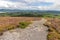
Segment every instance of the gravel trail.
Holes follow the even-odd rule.
[[[12,30],[4,32],[4,33],[1,37],[0,35],[0,40],[47,40],[47,36],[48,32],[47,33],[48,28],[43,25],[46,21],[45,19],[41,19],[40,21],[33,21],[33,23],[29,25],[30,26],[25,29],[21,29],[19,28]]]

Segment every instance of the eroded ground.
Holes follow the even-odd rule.
[[[46,21],[45,19],[42,19],[38,21],[33,21],[33,23],[29,25],[30,26],[25,29],[21,29],[19,28],[8,31],[4,32],[4,33],[1,37],[0,35],[0,40],[47,40],[47,36],[48,32],[47,33],[48,28],[43,25]]]

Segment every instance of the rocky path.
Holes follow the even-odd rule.
[[[47,33],[48,28],[43,25],[46,21],[47,20],[43,19],[39,21],[33,21],[33,23],[29,25],[29,27],[25,29],[22,29],[18,28],[10,31],[4,32],[4,33],[1,37],[0,35],[0,40],[47,40],[47,36],[48,32]]]

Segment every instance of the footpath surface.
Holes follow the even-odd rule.
[[[14,30],[4,32],[4,33],[1,37],[0,35],[0,40],[47,40],[48,31],[47,33],[48,28],[43,25],[46,21],[45,19],[41,19],[40,21],[33,21],[33,23],[29,25],[30,26],[25,29],[19,29],[21,28],[13,29]]]

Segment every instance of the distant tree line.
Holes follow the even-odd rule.
[[[7,16],[12,17],[60,17],[60,15],[56,15],[52,13],[46,12],[8,12],[4,13],[0,13],[0,18],[2,16],[3,17]]]

